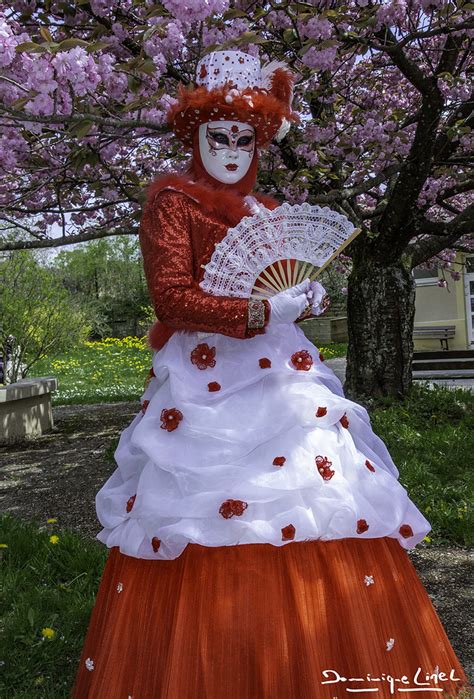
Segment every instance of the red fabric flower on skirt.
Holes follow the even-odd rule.
[[[319,358],[321,362],[324,362],[325,360],[324,355],[321,353],[319,353]]]
[[[349,426],[349,421],[345,413],[340,419],[340,421],[341,425],[345,428],[348,428]]]
[[[328,460],[326,456],[319,455],[315,457],[315,461],[318,471],[324,480],[327,481],[331,479],[336,471],[330,469],[332,462]]]
[[[295,529],[294,525],[290,524],[285,527],[281,529],[282,535],[282,541],[289,540],[293,540],[295,536]]]
[[[235,515],[241,516],[248,505],[245,501],[228,499],[222,503],[219,512],[224,518],[228,519]]]
[[[153,537],[151,542],[153,550],[155,553],[158,552],[159,548],[160,548],[161,542],[157,537]]]
[[[366,466],[370,471],[375,472],[375,469],[369,460],[366,460],[365,463]]]
[[[162,422],[160,427],[168,431],[172,431],[178,427],[179,423],[183,418],[183,416],[181,412],[175,408],[169,409],[163,409],[160,418]]]
[[[410,525],[406,524],[404,524],[399,528],[399,532],[403,538],[409,538],[413,536],[413,531]]]
[[[325,416],[327,413],[327,407],[325,407],[319,406],[315,414],[317,418]]]
[[[302,350],[295,353],[291,356],[291,361],[293,365],[297,370],[301,370],[308,371],[311,367],[313,363],[313,360],[310,354],[307,350]]]
[[[146,411],[150,402],[149,400],[144,400],[142,404],[141,409],[142,414],[145,414]]]
[[[214,367],[216,363],[215,357],[216,349],[215,347],[210,348],[207,343],[201,343],[194,348],[191,353],[191,362],[197,366],[200,370],[204,370],[210,367]]]
[[[127,513],[131,512],[131,511],[133,507],[137,496],[135,494],[128,499],[126,506],[126,511]]]
[[[275,457],[273,461],[273,465],[281,467],[285,463],[286,459],[286,457],[282,456],[278,457]]]
[[[260,368],[264,369],[265,368],[271,368],[271,361],[269,358],[265,357],[259,359],[259,364]]]
[[[212,382],[208,383],[208,390],[211,392],[219,391],[221,389],[221,385],[217,382]]]
[[[366,521],[365,519],[359,519],[357,522],[357,534],[361,534],[368,530],[369,526]]]

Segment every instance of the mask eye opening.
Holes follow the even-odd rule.
[[[221,145],[229,145],[229,140],[227,136],[225,134],[218,132],[208,131],[209,135],[212,140]]]
[[[253,136],[243,136],[238,139],[237,144],[238,147],[242,147],[250,145],[253,142],[254,138]]]

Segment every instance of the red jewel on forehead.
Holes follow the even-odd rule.
[[[236,134],[237,133],[239,132],[239,128],[235,123],[231,128],[232,133]]]

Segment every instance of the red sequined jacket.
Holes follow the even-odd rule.
[[[243,339],[265,332],[265,328],[251,329],[247,328],[248,312],[248,299],[213,296],[203,291],[199,285],[205,273],[201,265],[208,263],[214,250],[215,245],[224,238],[229,228],[237,225],[241,218],[253,214],[244,198],[236,192],[216,190],[201,181],[194,182],[187,175],[168,175],[157,179],[148,190],[147,200],[142,217],[139,236],[148,287],[158,321],[151,329],[149,337],[151,346],[155,349],[160,349],[177,329],[204,332],[215,332]],[[274,209],[279,203],[270,197],[253,193],[254,197],[268,208]],[[265,327],[270,317],[270,303],[265,300]]]

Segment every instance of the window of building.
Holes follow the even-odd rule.
[[[438,269],[430,269],[414,268],[412,272],[416,285],[419,286],[437,285],[439,277],[438,273]]]

